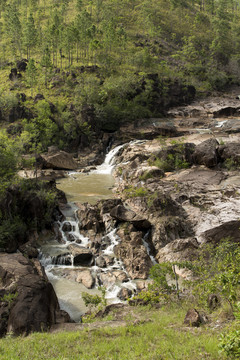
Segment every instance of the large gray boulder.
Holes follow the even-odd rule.
[[[49,152],[45,154],[42,154],[41,156],[43,160],[42,167],[45,168],[49,168],[57,170],[75,170],[78,168],[78,164],[73,158],[72,154],[68,153],[64,151],[58,151],[56,152]]]
[[[0,253],[0,332],[1,337],[9,331],[16,335],[27,334],[35,331],[39,332],[48,330],[54,324],[58,322],[70,321],[68,314],[60,310],[57,298],[53,288],[49,282],[41,265],[37,259],[29,260],[19,253],[10,254]]]
[[[236,163],[236,164],[240,164],[240,144],[238,143],[228,143],[224,145],[222,145],[220,146],[218,151],[222,161],[230,160]]]
[[[216,139],[211,138],[207,140],[196,146],[195,150],[192,156],[193,162],[196,164],[200,165],[204,165],[209,168],[211,168],[217,165],[218,161],[217,147],[219,145]]]

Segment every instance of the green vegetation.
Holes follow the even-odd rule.
[[[68,0],[54,1],[37,0],[39,1],[1,1],[0,20],[0,78],[1,82],[0,95],[1,112],[0,121],[3,127],[8,127],[8,134],[21,144],[23,152],[32,152],[45,151],[49,145],[57,145],[62,149],[77,147],[83,135],[91,142],[99,129],[110,131],[116,130],[123,121],[162,115],[165,108],[189,101],[194,95],[194,89],[187,85],[193,85],[199,92],[220,89],[231,83],[238,83],[239,75],[239,52],[240,48],[239,33],[239,5],[237,1],[219,0],[200,2],[187,0],[180,2],[171,0],[120,2],[109,0],[104,1]],[[172,167],[185,168],[188,164],[178,157],[167,159],[167,164],[158,164],[164,168]],[[42,94],[45,99],[32,100],[38,94]],[[28,62],[21,62],[22,58],[26,58]]]
[[[226,359],[226,355],[218,353],[218,338],[219,330],[204,327],[190,331],[183,327],[183,319],[186,312],[186,308],[179,306],[174,306],[170,308],[164,308],[157,310],[146,307],[133,309],[134,312],[129,313],[121,319],[127,322],[127,327],[96,329],[84,329],[79,332],[65,332],[54,334],[34,334],[30,335],[26,338],[14,338],[10,337],[0,340],[0,359],[5,360],[11,359],[16,360],[20,358],[24,360],[37,359],[47,359],[51,360],[56,359],[61,360],[66,359],[73,360],[77,359],[86,360],[98,359],[135,360],[139,359],[152,360],[186,359],[201,360],[205,358],[214,360],[218,359],[221,360]],[[140,319],[138,324],[132,323],[135,318]]]
[[[97,312],[98,311],[105,306],[106,306],[107,302],[105,297],[106,293],[106,289],[103,287],[98,287],[98,290],[101,291],[101,296],[97,295],[93,295],[86,292],[82,292],[82,298],[86,307],[88,307],[90,312],[91,313],[94,308],[95,312]]]
[[[240,293],[240,249],[239,244],[233,242],[228,238],[222,240],[222,242],[216,246],[210,245],[204,247],[198,259],[190,264],[193,274],[198,280],[190,283],[195,300],[202,306],[207,306],[207,299],[210,294],[217,294],[223,302],[227,302],[231,308],[232,312],[234,311],[234,306],[239,299]]]
[[[239,329],[240,323],[240,302],[238,302],[234,307],[234,315],[236,319],[236,322],[232,325],[230,330],[228,329],[221,335],[220,340],[219,347],[222,353],[226,354],[228,358],[233,359],[238,359],[240,355],[240,333]]]
[[[127,198],[142,197],[146,196],[147,194],[148,196],[148,190],[143,188],[144,187],[135,187],[131,186],[127,188],[124,191],[125,194]]]
[[[11,307],[12,304],[16,298],[17,298],[18,294],[17,292],[13,293],[10,293],[6,294],[5,293],[3,297],[0,297],[0,301],[2,302],[6,302],[8,307]]]

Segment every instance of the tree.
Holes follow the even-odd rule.
[[[48,83],[50,78],[52,67],[51,56],[50,51],[48,46],[47,45],[44,49],[41,61],[41,65],[44,71],[45,82],[45,86],[46,88],[48,87]]]
[[[28,65],[26,71],[27,80],[29,85],[31,89],[31,96],[33,96],[33,87],[37,82],[36,74],[37,76],[37,71],[34,60],[33,59],[29,59]]]
[[[4,13],[5,30],[9,37],[10,37],[10,41],[12,45],[12,50],[15,57],[17,53],[18,50],[21,58],[22,56],[22,28],[19,16],[19,14],[15,5],[14,4],[12,5],[8,4]]]
[[[229,1],[227,0],[219,0],[217,9],[216,14],[213,19],[212,24],[213,24],[214,38],[211,45],[211,49],[213,57],[219,63],[223,64],[227,64],[230,55],[232,51],[231,25],[230,24],[230,15],[228,11],[228,7]]]
[[[35,48],[37,44],[37,40],[38,36],[36,27],[35,26],[34,19],[32,13],[31,13],[28,18],[27,21],[24,31],[24,43],[27,49],[27,58],[29,59],[31,56],[31,50]]]

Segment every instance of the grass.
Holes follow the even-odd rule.
[[[195,329],[183,327],[183,321],[186,310],[182,308],[176,307],[169,309],[152,310],[144,307],[134,309],[135,315],[140,316],[144,319],[134,326],[128,314],[129,325],[114,329],[108,328],[91,330],[85,329],[81,331],[71,332],[65,332],[54,334],[40,333],[36,333],[24,338],[20,337],[14,338],[10,336],[0,340],[0,359],[13,360],[30,360],[46,359],[50,360],[57,359],[62,360],[66,359],[97,360],[120,360],[147,359],[151,360],[188,359],[194,360],[201,359],[221,360],[226,358],[218,353],[218,332],[207,326]]]

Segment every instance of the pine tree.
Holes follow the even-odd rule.
[[[27,58],[29,59],[31,56],[31,50],[35,48],[37,44],[37,40],[38,36],[36,27],[35,26],[34,19],[32,13],[31,13],[28,18],[27,21],[24,31],[24,45],[26,46],[27,50]]]
[[[12,45],[12,49],[14,56],[16,56],[18,51],[20,55],[21,58],[22,56],[22,28],[19,16],[19,14],[15,5],[10,5],[9,3],[6,7],[4,14],[5,30],[9,37],[10,37],[10,41]]]
[[[37,77],[36,79],[37,71],[34,60],[33,59],[29,59],[28,65],[26,71],[26,75],[29,86],[30,84],[31,92],[31,96],[33,96],[33,87],[37,82]]]

